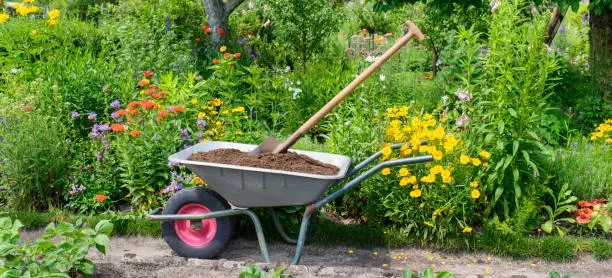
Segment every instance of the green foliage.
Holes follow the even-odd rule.
[[[446,271],[439,272],[436,276],[433,269],[431,268],[427,268],[422,275],[415,274],[411,271],[407,270],[403,272],[402,277],[405,278],[453,278],[454,276],[448,272]]]
[[[548,233],[552,233],[554,228],[558,232],[560,236],[564,236],[567,232],[567,229],[558,223],[562,221],[569,223],[574,223],[576,222],[574,218],[558,218],[563,214],[570,211],[575,207],[571,204],[576,201],[577,197],[571,195],[572,191],[568,189],[568,184],[564,184],[558,194],[556,196],[551,188],[545,188],[546,193],[552,197],[553,203],[552,207],[548,205],[544,206],[544,208],[548,215],[548,220],[541,225],[542,230]]]
[[[293,278],[293,276],[283,274],[285,268],[281,267],[280,267],[274,270],[270,270],[270,272],[260,269],[262,268],[258,265],[250,265],[252,266],[247,266],[243,268],[241,274],[240,272],[239,278]]]
[[[557,272],[550,272],[548,276],[548,278],[578,278],[575,276],[570,275],[566,275],[560,276],[562,275]]]
[[[114,226],[110,222],[105,220],[98,222],[94,229],[89,228],[79,229],[82,223],[79,219],[74,225],[63,221],[57,225],[51,223],[46,227],[44,235],[31,244],[26,243],[20,245],[19,229],[23,226],[19,220],[12,222],[10,217],[2,217],[0,221],[0,257],[4,257],[0,264],[0,276],[5,277],[71,277],[71,274],[81,274],[90,278],[94,272],[94,264],[86,258],[89,248],[94,247],[103,254],[110,243],[109,236]]]
[[[287,46],[289,50],[294,52],[302,66],[302,73],[304,73],[306,68],[306,62],[311,58],[312,54],[319,52],[322,48],[324,39],[334,32],[338,30],[339,24],[341,18],[339,13],[334,10],[328,1],[322,0],[300,0],[292,1],[272,0],[269,4],[273,10],[275,19],[274,23],[275,27],[274,32],[278,39],[283,42]]]

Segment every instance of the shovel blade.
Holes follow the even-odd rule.
[[[251,154],[264,153],[269,153],[273,152],[280,143],[274,136],[269,136],[257,147],[252,151],[250,152]]]

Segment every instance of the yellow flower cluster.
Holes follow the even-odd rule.
[[[612,119],[608,119],[603,123],[601,124],[597,127],[595,132],[591,133],[591,140],[597,140],[598,138],[602,138],[604,139],[606,143],[612,143],[612,137],[611,139],[612,131]]]
[[[205,135],[210,138],[217,139],[222,135],[228,135],[231,133],[224,130],[224,126],[231,123],[233,118],[238,119],[248,119],[248,117],[245,113],[245,107],[239,106],[229,109],[223,108],[223,101],[217,98],[215,98],[207,102],[208,106],[201,106],[202,112],[197,113],[197,119],[204,119],[211,125],[210,128],[205,131]],[[191,104],[197,104],[197,100],[191,100]],[[239,131],[234,133],[234,135],[240,135],[243,133]],[[221,118],[227,116],[231,114],[231,118]]]
[[[57,18],[59,17],[60,13],[60,11],[56,9],[54,9],[48,12],[48,14],[49,20],[47,20],[47,24],[51,26],[53,26],[57,24],[58,23]]]
[[[0,13],[0,24],[1,24],[7,21],[10,17],[11,16],[6,13]]]
[[[483,164],[483,161],[479,158],[473,158],[469,156],[465,155],[461,155],[460,158],[460,163],[463,165],[471,164],[475,166],[479,166],[481,165],[484,167],[488,167],[489,163],[485,161]],[[491,157],[490,153],[485,150],[484,150],[480,152],[480,156],[483,160],[487,160]]]
[[[26,16],[33,13],[37,13],[40,11],[39,10],[38,6],[34,5],[23,5],[26,3],[31,3],[34,1],[32,0],[24,0],[23,3],[18,3],[13,6],[15,8],[17,13],[22,16]]]

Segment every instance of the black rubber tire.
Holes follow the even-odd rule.
[[[163,221],[161,225],[162,231],[162,236],[170,248],[180,256],[190,258],[210,259],[215,257],[224,249],[231,238],[234,224],[232,217],[222,217],[216,218],[217,230],[215,236],[210,243],[197,247],[187,244],[180,239],[175,230],[174,221]],[[169,199],[163,211],[162,215],[175,214],[184,206],[191,203],[195,203],[203,205],[207,207],[212,211],[217,211],[230,209],[229,205],[220,195],[213,191],[200,187],[192,187],[181,190]]]

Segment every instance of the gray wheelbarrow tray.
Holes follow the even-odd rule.
[[[266,262],[270,263],[267,247],[259,218],[248,208],[255,207],[276,207],[300,205],[307,205],[302,220],[298,239],[291,238],[286,234],[275,213],[271,210],[274,222],[282,238],[289,243],[297,243],[296,254],[291,264],[299,264],[311,216],[321,207],[342,195],[359,184],[366,179],[384,168],[410,164],[429,162],[433,160],[431,155],[397,159],[379,162],[376,166],[364,171],[360,171],[381,156],[381,151],[377,152],[349,170],[351,162],[349,157],[340,155],[318,152],[295,150],[290,151],[306,155],[316,160],[334,165],[340,169],[336,175],[319,175],[243,166],[194,161],[186,159],[193,153],[209,151],[222,148],[232,148],[247,152],[252,150],[258,146],[245,144],[226,142],[204,142],[174,154],[169,157],[170,162],[179,164],[188,168],[201,178],[230,204],[233,208],[202,214],[160,214],[160,209],[153,210],[146,218],[153,221],[200,220],[243,214],[250,217],[254,223],[261,251]],[[324,193],[334,185],[344,181],[348,181],[341,188],[324,197]],[[399,143],[391,146],[394,150],[408,143]],[[362,172],[354,178],[348,179],[358,172]]]

